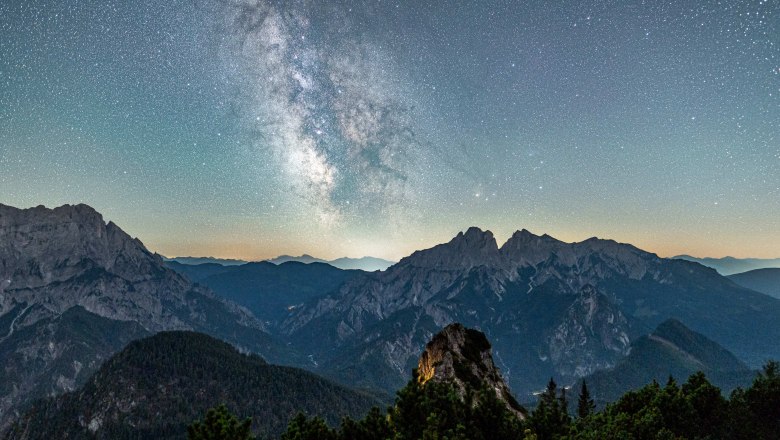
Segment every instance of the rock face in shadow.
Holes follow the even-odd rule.
[[[0,204],[0,350],[5,368],[0,369],[0,429],[28,403],[36,398],[70,391],[79,386],[108,358],[132,339],[165,330],[196,330],[224,339],[247,351],[258,353],[272,361],[287,362],[289,349],[275,343],[265,331],[263,325],[248,311],[213,294],[209,289],[196,285],[164,265],[161,257],[147,250],[139,240],[131,237],[87,205],[66,205],[52,209],[41,206],[24,210]]]
[[[484,334],[476,330],[466,328],[460,324],[456,323],[447,326],[427,344],[418,362],[418,380],[423,384],[430,381],[452,383],[463,397],[468,390],[476,391],[486,387],[495,391],[497,396],[507,407],[510,411],[522,419],[526,416],[527,412],[512,396],[498,369],[495,365],[491,353],[491,346]]]
[[[653,381],[664,383],[670,376],[683,383],[689,376],[699,371],[705,373],[708,379],[727,395],[738,386],[747,388],[752,382],[756,374],[726,349],[703,335],[689,329],[678,320],[670,319],[660,324],[652,333],[633,340],[630,353],[612,369],[597,372],[585,378],[592,396],[601,404],[614,401],[628,391],[640,388]],[[574,389],[580,389],[578,384]]]
[[[671,317],[727,348],[752,368],[757,368],[768,358],[780,358],[780,346],[773,342],[780,339],[780,301],[739,286],[710,268],[692,262],[662,258],[628,244],[597,238],[571,243],[520,229],[499,248],[492,233],[471,227],[447,243],[413,253],[385,271],[357,276],[327,295],[296,308],[279,326],[281,332],[318,364],[317,371],[348,383],[394,391],[403,385],[427,343],[442,328],[455,321],[484,332],[491,339],[494,361],[522,402],[530,399],[552,376],[562,384],[571,384],[595,371],[612,368],[629,353],[631,343]]]

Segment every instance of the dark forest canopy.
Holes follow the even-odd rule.
[[[363,420],[344,419],[338,428],[329,428],[321,418],[296,417],[282,436],[282,440],[431,439],[583,440],[598,439],[724,439],[776,440],[780,429],[780,364],[770,361],[747,389],[737,389],[727,398],[700,373],[693,374],[680,386],[671,376],[665,385],[653,382],[640,389],[626,393],[620,399],[596,413],[585,387],[579,390],[579,399],[573,399],[551,379],[546,389],[539,397],[538,405],[527,420],[521,421],[506,410],[489,390],[479,390],[461,399],[450,385],[433,383],[421,386],[415,378],[398,392],[395,405],[383,413],[375,407]],[[576,416],[569,415],[574,409]]]

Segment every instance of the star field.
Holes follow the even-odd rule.
[[[501,240],[520,228],[578,241],[594,235],[628,242],[663,255],[777,257],[780,246],[780,5],[779,1],[473,2],[198,0],[161,2],[31,1],[0,3],[0,202],[22,207],[84,202],[93,206],[156,251],[168,255],[210,255],[253,259],[304,252],[324,257],[373,255],[392,259],[445,240],[471,224],[493,230]]]

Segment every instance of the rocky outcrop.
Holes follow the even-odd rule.
[[[418,379],[423,385],[429,381],[453,384],[462,397],[469,391],[475,392],[485,388],[495,391],[496,395],[507,407],[510,411],[522,419],[526,416],[527,412],[515,399],[511,394],[492,358],[490,344],[484,334],[474,329],[468,329],[460,324],[456,323],[447,326],[432,339],[426,346],[418,362]]]

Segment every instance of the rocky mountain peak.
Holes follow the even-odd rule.
[[[457,236],[475,240],[489,240],[493,238],[493,233],[488,230],[483,231],[481,228],[475,226],[471,226],[465,232],[458,232]]]
[[[41,206],[29,209],[20,209],[0,204],[0,277],[6,281],[0,289],[21,288],[35,288],[69,279],[97,268],[116,274],[128,280],[135,281],[147,278],[149,274],[158,274],[161,259],[147,250],[139,240],[133,239],[112,222],[106,223],[101,214],[88,205],[65,205],[52,209]]]
[[[496,241],[492,232],[488,230],[484,231],[477,227],[470,227],[465,232],[459,232],[447,245],[453,248],[457,251],[470,252],[474,251],[492,253],[497,251],[498,247]]]
[[[491,346],[484,334],[477,330],[469,329],[458,323],[454,323],[449,325],[436,335],[432,339],[426,346],[418,362],[418,380],[423,384],[430,381],[452,383],[463,397],[467,390],[476,391],[484,387],[495,390],[497,397],[506,404],[507,408],[523,419],[527,412],[512,396],[498,369],[495,365],[491,353]]]
[[[534,266],[546,260],[558,249],[566,246],[566,243],[560,241],[546,234],[538,236],[525,229],[523,229],[514,233],[501,248],[500,252],[508,261],[517,266]]]
[[[520,242],[528,242],[541,237],[535,234],[524,228],[514,232],[511,239]]]
[[[478,266],[487,266],[500,261],[500,256],[497,243],[491,231],[484,231],[476,227],[471,227],[465,232],[459,232],[450,242],[438,245],[426,250],[418,251],[408,257],[401,260],[401,265],[450,270],[455,269],[467,269]]]
[[[23,222],[27,223],[32,222],[38,223],[55,220],[64,221],[77,221],[81,223],[96,223],[105,224],[101,214],[89,205],[84,204],[70,205],[66,204],[52,209],[42,205],[27,209],[22,209],[11,206],[0,204],[0,227],[2,227]]]
[[[0,344],[0,353],[4,353],[5,373],[0,389],[0,430],[17,408],[35,398],[70,390],[85,379],[104,360],[133,335],[168,330],[190,329],[206,332],[262,354],[278,352],[275,344],[263,330],[263,324],[243,308],[218,298],[207,288],[195,285],[163,264],[161,257],[147,250],[140,241],[131,237],[113,223],[106,223],[101,215],[91,207],[83,205],[66,205],[52,209],[41,206],[24,210],[0,204],[0,322],[4,322]],[[96,330],[101,342],[90,340],[91,334],[82,329],[103,326],[106,330]]]

